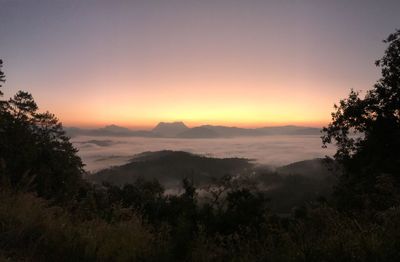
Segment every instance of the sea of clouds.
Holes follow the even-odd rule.
[[[335,150],[335,147],[322,148],[321,140],[319,136],[307,135],[299,135],[297,136],[275,136],[253,137],[244,137],[213,139],[185,139],[163,138],[123,137],[77,136],[72,139],[73,144],[79,149],[79,155],[83,160],[86,170],[93,172],[112,166],[126,163],[136,154],[147,151],[172,150],[180,150],[215,157],[240,157],[252,159],[257,163],[273,166],[279,166],[298,161],[328,156],[332,156]]]

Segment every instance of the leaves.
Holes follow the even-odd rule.
[[[1,67],[2,69],[3,62],[0,58],[0,87],[2,87],[1,83],[3,82],[4,84],[5,80],[5,75],[3,71],[2,73]],[[4,95],[3,94],[1,90],[0,91],[0,96]]]
[[[37,192],[40,196],[53,199],[59,201],[67,199],[75,194],[82,179],[83,169],[83,164],[80,158],[76,155],[77,151],[70,142],[57,118],[51,112],[38,112],[38,107],[31,94],[23,91],[19,91],[11,98],[7,101],[3,101],[0,111],[0,159],[4,164],[1,170],[7,177],[6,181],[10,181],[11,185],[16,188],[27,188],[19,186],[29,181],[29,190]]]
[[[335,112],[332,113],[332,121],[328,126],[323,128],[322,142],[324,146],[334,142],[337,146],[337,151],[334,157],[343,165],[344,170],[339,189],[347,193],[353,191],[357,194],[363,194],[367,191],[367,196],[376,191],[374,185],[376,181],[375,177],[379,176],[384,173],[395,177],[394,182],[400,184],[400,67],[400,29],[383,41],[389,45],[383,57],[375,63],[381,68],[382,76],[377,82],[372,89],[368,91],[364,97],[360,97],[360,93],[352,90],[347,98],[340,101],[339,105],[334,106]]]

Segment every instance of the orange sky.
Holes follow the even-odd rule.
[[[189,0],[151,1],[58,1],[44,0],[39,2],[21,1],[0,2],[0,55],[3,60],[7,81],[4,92],[8,97],[20,89],[31,92],[42,110],[50,110],[67,126],[91,127],[114,124],[135,128],[151,128],[160,121],[183,121],[190,126],[205,124],[215,124],[248,127],[294,124],[320,127],[328,123],[333,105],[348,94],[350,89],[363,90],[370,88],[379,77],[379,71],[374,65],[374,61],[382,56],[385,46],[381,41],[400,24],[398,1],[385,0],[385,4],[373,0],[335,1],[306,0],[292,1],[193,1]]]
[[[333,101],[326,97],[317,89],[305,84],[294,89],[289,87],[299,83],[287,83],[271,82],[271,80],[253,82],[247,81],[236,81],[232,82],[227,80],[210,82],[186,81],[182,85],[178,79],[168,85],[168,81],[164,80],[159,83],[147,83],[151,86],[163,86],[156,92],[149,87],[139,92],[129,90],[129,83],[125,88],[122,83],[118,88],[126,91],[122,93],[114,93],[105,88],[103,93],[98,92],[90,101],[85,99],[75,101],[75,107],[64,106],[59,112],[64,122],[74,125],[99,126],[112,123],[126,126],[147,128],[155,125],[159,121],[182,121],[191,126],[203,124],[215,124],[254,127],[258,126],[292,124],[319,126],[326,124],[329,119]]]

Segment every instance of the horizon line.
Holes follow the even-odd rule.
[[[74,123],[76,124],[71,123],[69,124],[63,123],[63,126],[67,128],[95,129],[99,128],[103,128],[109,126],[116,126],[129,129],[133,131],[141,131],[139,130],[147,131],[151,130],[161,123],[182,123],[189,128],[204,126],[220,126],[234,128],[238,128],[253,129],[269,127],[285,127],[292,126],[310,128],[323,128],[327,123],[305,122],[281,123],[257,124],[253,125],[249,124],[238,124],[230,123],[232,124],[225,123],[227,124],[221,123],[220,124],[214,123],[197,123],[187,124],[183,121],[178,120],[176,121],[159,121],[154,124],[150,125],[151,124],[143,125],[132,125],[120,123],[112,123],[114,122],[97,124],[83,123]]]

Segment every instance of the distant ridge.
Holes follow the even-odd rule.
[[[178,135],[179,138],[216,138],[221,136],[216,132],[213,130],[206,127],[200,126],[201,127],[197,127],[191,128],[179,134]]]
[[[68,136],[73,137],[80,135],[95,136],[127,136],[150,137],[154,137],[155,135],[150,131],[146,131],[144,130],[140,131],[136,131],[123,127],[122,127],[115,125],[109,125],[107,126],[102,128],[94,129],[85,129],[73,127],[65,127],[64,129],[66,132]]]
[[[316,159],[305,160],[296,162],[286,165],[280,167],[276,169],[276,172],[283,175],[287,175],[300,174],[307,177],[319,177],[328,176],[329,174],[333,174],[339,170],[339,166],[338,163],[331,159],[327,158],[314,158]]]
[[[170,123],[166,122],[161,122],[157,124],[157,126],[152,129],[152,132],[163,137],[176,137],[181,133],[186,131],[190,129],[182,122],[174,122]]]
[[[320,135],[320,128],[297,126],[292,125],[255,128],[245,128],[209,125],[203,125],[191,128],[187,127],[183,122],[179,121],[180,122],[160,122],[151,130],[147,131],[147,130],[136,131],[123,127],[115,125],[109,125],[103,128],[93,129],[83,129],[74,127],[66,128],[65,129],[68,135],[72,137],[79,135],[98,136],[126,136],[172,138],[227,138],[231,137],[256,136],[283,135]]]
[[[100,129],[100,131],[109,132],[109,133],[124,134],[128,134],[132,131],[130,129],[123,127],[122,127],[112,124],[113,125],[108,125],[103,128]]]

